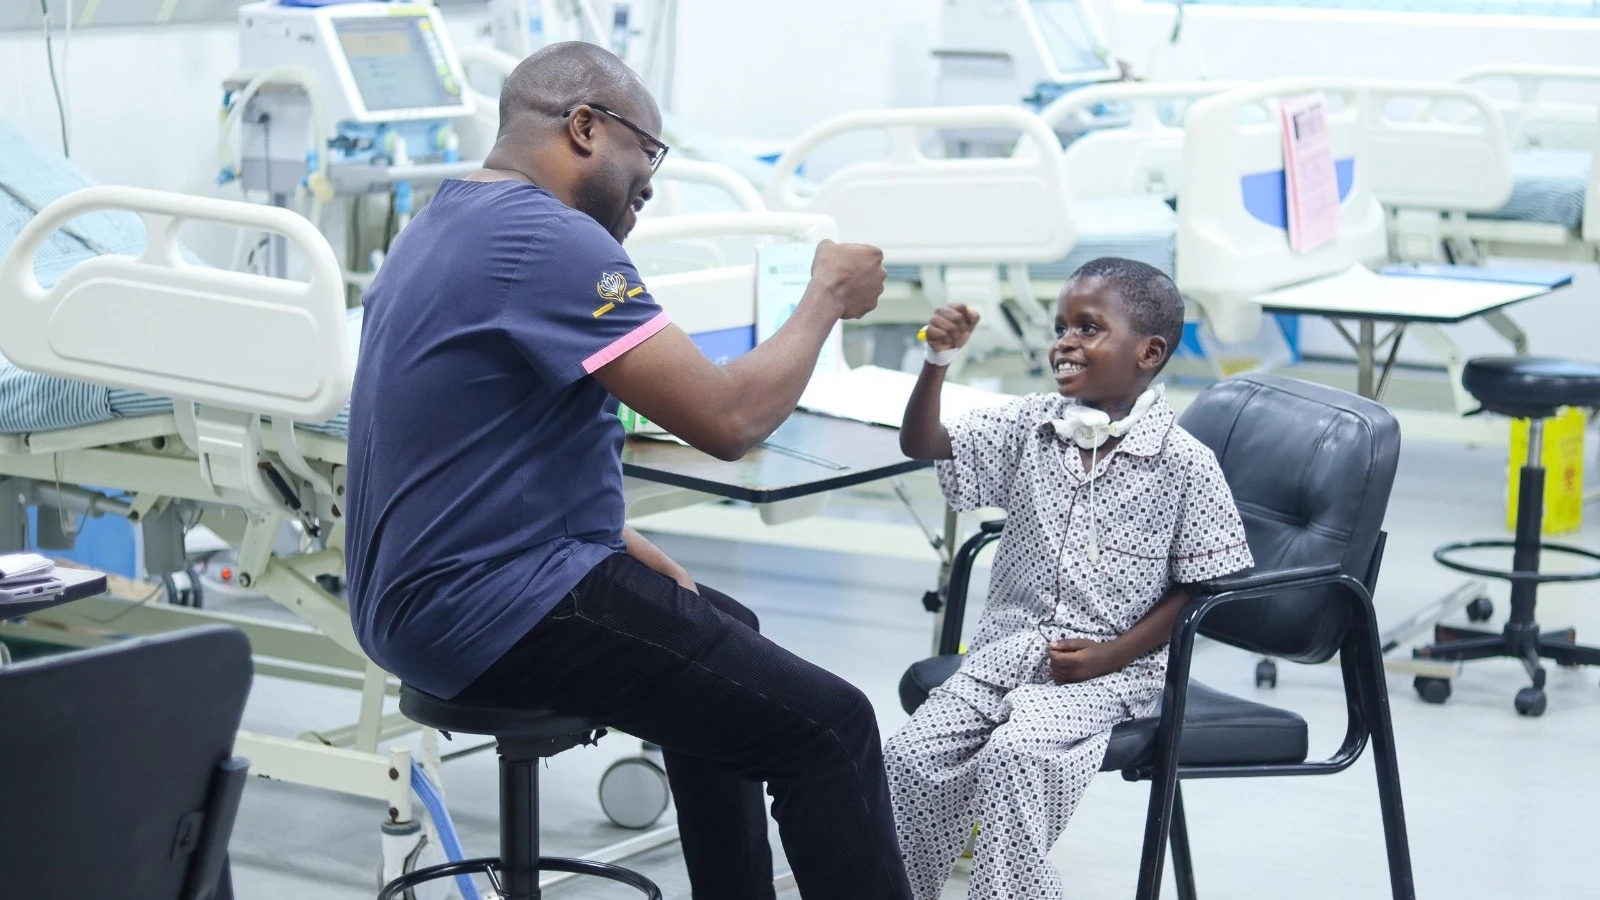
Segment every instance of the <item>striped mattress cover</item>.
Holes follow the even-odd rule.
[[[1555,224],[1568,228],[1578,228],[1582,221],[1592,161],[1591,153],[1580,151],[1535,150],[1514,153],[1511,160],[1515,186],[1509,200],[1500,210],[1474,216],[1485,219]]]

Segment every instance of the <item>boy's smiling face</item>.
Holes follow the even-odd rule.
[[[1168,353],[1167,340],[1160,336],[1142,334],[1134,325],[1121,296],[1107,280],[1096,276],[1076,278],[1068,283],[1059,299],[1055,328],[1057,338],[1049,354],[1059,393],[1091,407],[1106,411],[1114,420],[1127,412],[1154,377]]]

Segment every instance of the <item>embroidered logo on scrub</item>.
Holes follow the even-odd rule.
[[[628,298],[636,297],[644,291],[643,285],[629,289],[625,276],[617,272],[610,272],[602,275],[596,286],[597,293],[606,302],[592,313],[593,317],[597,318],[611,311],[617,304],[626,302]]]

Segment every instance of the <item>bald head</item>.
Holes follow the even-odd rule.
[[[499,111],[500,121],[499,133],[503,136],[526,117],[535,116],[545,124],[555,126],[566,111],[579,104],[601,105],[654,123],[660,117],[642,79],[613,53],[595,44],[573,41],[548,45],[522,61],[506,80],[501,91]]]
[[[626,238],[653,192],[649,183],[667,148],[660,140],[661,116],[643,81],[615,55],[593,43],[569,42],[548,45],[519,64],[501,88],[499,135],[484,164],[485,170],[518,176],[548,191],[564,203],[591,216],[620,242]]]

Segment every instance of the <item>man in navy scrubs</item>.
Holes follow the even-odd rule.
[[[398,238],[369,292],[351,409],[347,538],[351,611],[359,641],[376,662],[414,687],[445,699],[544,709],[593,719],[662,746],[678,812],[683,849],[696,900],[748,900],[774,897],[762,782],[768,783],[786,852],[803,895],[814,900],[891,900],[910,897],[897,845],[874,711],[861,691],[760,636],[753,613],[693,578],[624,523],[618,399],[707,454],[735,460],[771,434],[794,409],[832,325],[873,310],[886,278],[877,248],[824,242],[817,250],[811,283],[795,315],[770,340],[724,367],[714,366],[656,303],[621,245],[651,193],[651,177],[665,154],[658,108],[637,76],[612,54],[591,44],[548,46],[522,63],[503,86],[498,142],[478,173],[445,184]]]

